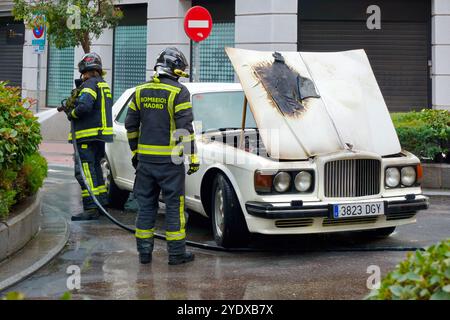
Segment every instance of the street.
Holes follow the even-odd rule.
[[[115,0],[57,1],[0,0],[0,304],[4,300],[26,300],[42,305],[42,300],[144,300],[154,314],[160,306],[165,318],[268,317],[286,318],[304,311],[299,302],[304,299],[313,310],[337,312],[337,308],[316,308],[313,301],[356,300],[360,305],[377,300],[450,300],[450,60],[450,0],[380,0],[375,2],[356,0],[159,0],[119,1]],[[369,309],[387,314],[386,307]]]
[[[72,299],[362,299],[369,291],[366,285],[368,277],[367,268],[372,265],[380,266],[381,276],[393,269],[406,255],[404,248],[421,248],[447,237],[450,229],[450,199],[446,197],[432,197],[430,209],[419,214],[417,224],[399,227],[396,233],[387,239],[370,241],[355,239],[354,235],[338,235],[291,237],[256,237],[253,241],[254,252],[221,252],[192,248],[197,257],[195,263],[178,266],[168,266],[165,241],[157,240],[152,264],[148,266],[139,265],[133,236],[115,226],[103,217],[97,222],[70,223],[71,234],[67,246],[54,260],[29,278],[6,291],[21,291],[29,299],[59,299],[67,290],[68,266],[80,266],[81,289],[72,291]],[[82,208],[79,202],[79,187],[73,176],[72,167],[52,166],[45,184],[43,206],[44,214],[61,215],[67,219]],[[203,218],[191,214],[187,229],[188,239],[206,243],[213,243],[209,223]],[[113,211],[116,218],[132,225],[135,215],[135,204],[130,202],[125,212]],[[158,224],[161,231],[163,215],[161,215]]]

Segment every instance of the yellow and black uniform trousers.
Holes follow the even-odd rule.
[[[107,83],[100,77],[95,77],[84,81],[80,87],[80,91],[75,103],[75,108],[71,111],[72,123],[74,127],[79,153],[82,164],[81,169],[75,160],[75,176],[81,187],[83,206],[84,210],[96,208],[94,203],[81,176],[81,170],[82,170],[91,189],[97,197],[102,205],[107,205],[107,192],[101,168],[101,161],[105,156],[105,142],[113,142],[112,113],[112,97],[110,89]],[[70,132],[68,141],[72,143],[72,135]]]
[[[184,155],[195,154],[196,149],[192,124],[193,118],[190,94],[186,87],[171,78],[161,76],[137,87],[130,103],[125,124],[129,142],[133,155],[137,155],[138,163],[134,188],[134,194],[139,206],[136,228],[137,248],[140,253],[147,254],[152,252],[154,240],[155,223],[158,207],[158,199],[161,191],[166,207],[166,238],[169,255],[181,255],[185,253],[186,222],[185,209],[185,169],[183,161]]]
[[[78,144],[80,158],[82,163],[82,167],[81,169],[76,161],[75,164],[75,177],[80,185],[82,191],[81,193],[84,210],[94,209],[96,206],[88,191],[81,174],[82,169],[90,188],[101,204],[104,206],[108,204],[107,191],[104,180],[100,163],[105,156],[105,142],[101,141],[86,141]]]

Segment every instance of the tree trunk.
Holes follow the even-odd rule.
[[[83,41],[82,39],[81,44],[85,54],[90,52],[90,47],[91,43],[90,42],[89,34],[87,31],[83,36]]]

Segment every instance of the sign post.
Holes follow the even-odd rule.
[[[39,112],[40,100],[40,84],[41,62],[41,55],[45,49],[46,34],[45,19],[45,15],[35,15],[34,19],[35,25],[32,30],[32,41],[33,51],[37,56],[37,79],[36,83],[37,89],[36,87],[37,92],[36,105],[36,113]]]
[[[200,80],[200,46],[198,42],[193,42],[193,51],[192,49],[193,54],[193,58],[192,75],[192,81],[195,82],[199,82]]]
[[[184,27],[186,35],[193,41],[193,57],[192,80],[197,83],[200,79],[200,42],[206,39],[210,35],[212,28],[212,19],[211,15],[207,9],[203,7],[199,6],[195,6],[190,9],[187,12],[184,19]]]

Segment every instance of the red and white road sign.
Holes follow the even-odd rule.
[[[184,27],[186,35],[193,41],[198,42],[205,40],[209,36],[212,29],[212,19],[211,15],[208,10],[203,7],[199,6],[195,6],[190,9],[187,12],[184,19]]]
[[[34,53],[40,54],[44,52],[45,46],[46,37],[45,16],[43,15],[35,15],[33,18],[34,22],[35,20],[35,25],[32,29],[32,44],[34,51]]]

